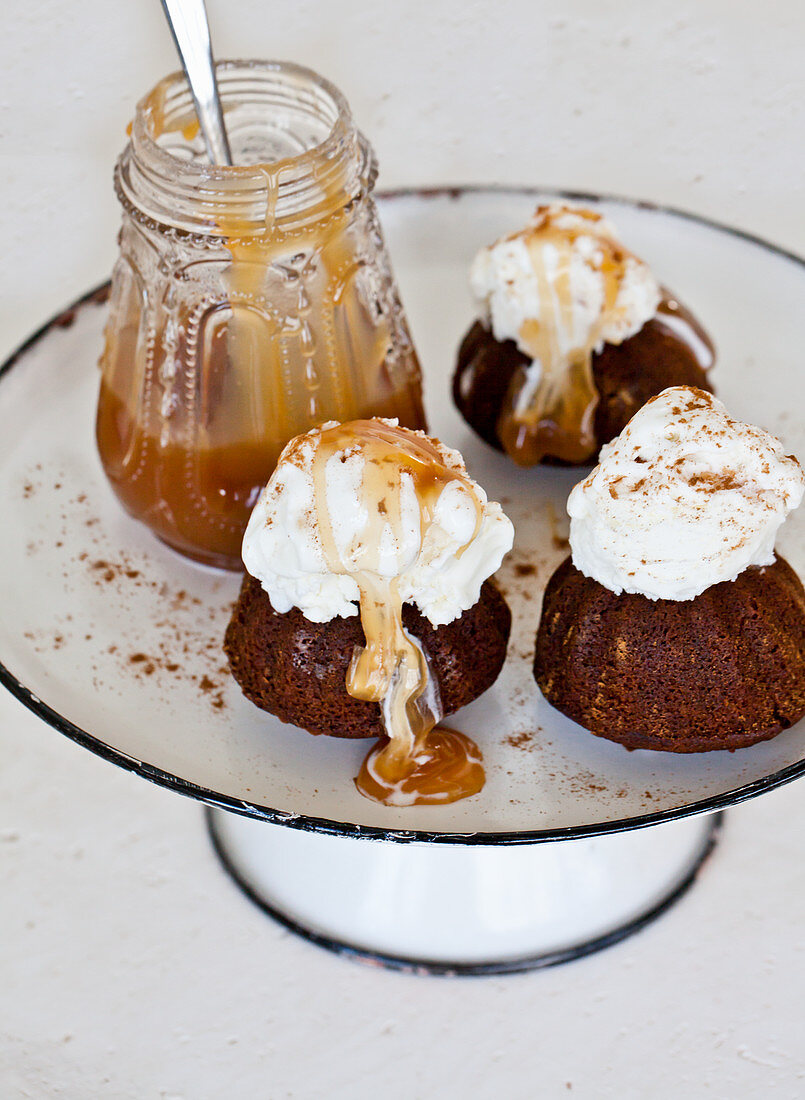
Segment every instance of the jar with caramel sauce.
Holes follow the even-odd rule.
[[[309,70],[291,64],[237,61],[218,64],[218,78],[234,166],[216,167],[207,162],[188,87],[180,73],[167,78],[140,102],[114,180],[124,214],[101,365],[102,375],[97,417],[97,442],[104,469],[123,506],[174,549],[207,564],[239,569],[241,541],[251,509],[287,440],[327,420],[346,421],[374,416],[397,417],[404,427],[425,428],[419,370],[371,196],[377,169],[370,146],[354,126],[346,101],[336,88]]]

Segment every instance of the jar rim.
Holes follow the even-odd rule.
[[[189,146],[198,132],[184,135],[191,158],[178,156],[159,142],[160,133],[183,133],[183,125],[198,128],[195,107],[185,75],[179,70],[164,78],[138,102],[129,141],[116,165],[115,184],[119,199],[137,220],[208,238],[232,235],[219,224],[222,210],[238,224],[238,235],[264,234],[269,223],[286,232],[322,219],[335,209],[344,209],[373,187],[377,168],[371,148],[355,127],[347,100],[335,85],[311,69],[292,62],[257,60],[230,60],[216,62],[223,107],[266,107],[267,133],[278,139],[298,137],[303,146],[280,158],[233,165],[212,165]],[[295,134],[293,119],[302,127]],[[285,125],[278,124],[286,111]]]
[[[160,144],[153,134],[150,124],[155,103],[174,89],[186,94],[188,105],[194,116],[196,112],[185,73],[181,70],[175,70],[157,83],[136,105],[131,135],[149,156],[170,171],[178,171],[190,178],[194,176],[204,183],[227,182],[254,176],[256,164],[215,165],[207,161],[189,161],[176,156]],[[330,98],[335,111],[335,117],[328,133],[321,141],[293,155],[270,162],[274,166],[312,162],[325,155],[329,146],[336,143],[340,135],[352,125],[352,116],[346,97],[334,84],[311,68],[292,62],[256,59],[229,59],[216,61],[215,66],[222,106],[226,105],[227,96],[226,75],[234,73],[265,75],[285,75],[301,79]]]

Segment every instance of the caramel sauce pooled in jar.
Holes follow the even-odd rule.
[[[387,524],[394,530],[400,528],[404,475],[411,477],[418,508],[422,537],[432,521],[435,505],[443,490],[453,481],[461,481],[472,495],[476,510],[476,533],[482,517],[482,506],[466,477],[446,466],[438,450],[429,440],[374,421],[362,420],[324,430],[317,448],[313,471],[317,514],[325,559],[333,574],[349,572],[358,583],[361,621],[367,646],[355,652],[347,677],[347,690],[352,697],[380,703],[388,739],[371,750],[355,781],[360,793],[376,801],[394,806],[449,803],[479,792],[485,780],[480,750],[467,736],[438,726],[440,711],[438,691],[421,644],[403,626],[399,579],[379,573],[381,536]],[[358,546],[349,547],[350,569],[338,548],[326,504],[325,464],[336,454],[358,444],[364,458],[361,494],[369,519]]]
[[[575,241],[589,231],[585,226],[557,226],[550,207],[540,207],[526,238],[539,290],[540,317],[523,322],[517,343],[539,364],[540,376],[535,386],[528,382],[528,368],[520,368],[513,378],[498,421],[498,434],[504,450],[520,465],[534,465],[547,455],[575,464],[588,460],[598,451],[594,430],[594,418],[599,396],[593,380],[592,355],[601,338],[602,329],[614,309],[626,263],[631,254],[608,236],[594,236],[601,260],[586,259],[603,277],[604,298],[598,317],[582,344],[566,346],[573,329],[574,300],[571,279],[571,263]],[[572,213],[592,226],[603,220],[593,211],[574,208]],[[541,251],[547,244],[555,250],[555,269],[549,274]]]
[[[371,151],[356,131],[341,93],[307,70],[287,65],[226,63],[219,74],[230,137],[245,163],[218,169],[205,165],[188,91],[180,79],[167,78],[139,105],[131,142],[117,166],[116,185],[124,210],[120,258],[115,269],[95,433],[105,472],[124,507],[176,550],[205,563],[239,569],[242,536],[252,507],[289,439],[327,420],[377,416],[396,417],[407,427],[425,428],[419,369],[394,285],[370,193],[375,178]]]

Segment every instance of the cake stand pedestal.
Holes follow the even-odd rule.
[[[319,834],[258,822],[223,810],[206,810],[211,839],[222,864],[250,899],[286,927],[325,948],[392,968],[432,973],[475,974],[510,972],[551,966],[578,958],[617,943],[655,919],[686,892],[715,845],[723,815],[689,818],[647,828],[582,839],[507,846],[394,843]]]
[[[447,806],[389,809],[358,796],[353,783],[367,744],[310,737],[246,702],[226,669],[221,643],[240,578],[200,567],[175,555],[121,511],[100,469],[92,431],[106,306],[102,287],[42,327],[0,369],[0,682],[54,728],[109,761],[205,804],[212,841],[225,867],[250,897],[285,925],[324,946],[383,964],[431,972],[488,973],[551,965],[611,945],[665,911],[693,881],[718,835],[719,811],[805,774],[805,722],[752,749],[695,756],[632,751],[588,734],[548,706],[533,681],[531,663],[542,590],[567,551],[555,526],[580,471],[560,468],[518,469],[471,434],[447,398],[457,342],[472,320],[465,273],[476,248],[525,222],[537,203],[554,197],[531,190],[481,188],[389,194],[378,205],[425,375],[431,431],[463,452],[470,472],[515,522],[516,543],[498,576],[514,617],[507,665],[493,688],[450,720],[482,746],[488,782],[479,795]],[[624,241],[702,317],[720,351],[714,385],[733,414],[772,429],[793,453],[805,454],[805,421],[788,413],[805,402],[805,374],[799,369],[805,270],[801,261],[746,235],[681,214],[623,200],[584,198],[617,224]],[[781,551],[801,574],[805,573],[805,509],[782,532]],[[763,387],[757,387],[757,363],[763,363]]]

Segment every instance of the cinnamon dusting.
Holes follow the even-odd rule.
[[[115,691],[121,678],[133,678],[147,684],[149,692],[162,691],[168,699],[177,683],[191,684],[214,712],[224,709],[230,674],[220,655],[220,625],[231,615],[231,601],[209,608],[203,622],[199,620],[203,600],[182,588],[177,590],[150,569],[148,560],[109,546],[98,517],[90,512],[91,504],[85,491],[70,492],[65,473],[56,482],[62,503],[46,542],[59,551],[65,585],[91,585],[112,598],[121,615],[119,642],[108,644],[103,641],[104,631],[88,620],[76,625],[71,614],[56,617],[51,627],[23,632],[36,654],[74,650],[91,670],[93,687],[103,693]],[[165,612],[156,614],[150,624],[148,641],[126,637],[126,609],[150,595]],[[44,487],[32,473],[22,486],[22,499],[29,500]],[[86,548],[69,553],[64,547],[76,545],[76,527],[82,532],[80,543]],[[40,553],[42,541],[29,543],[28,554]],[[54,531],[63,536],[51,541]]]

